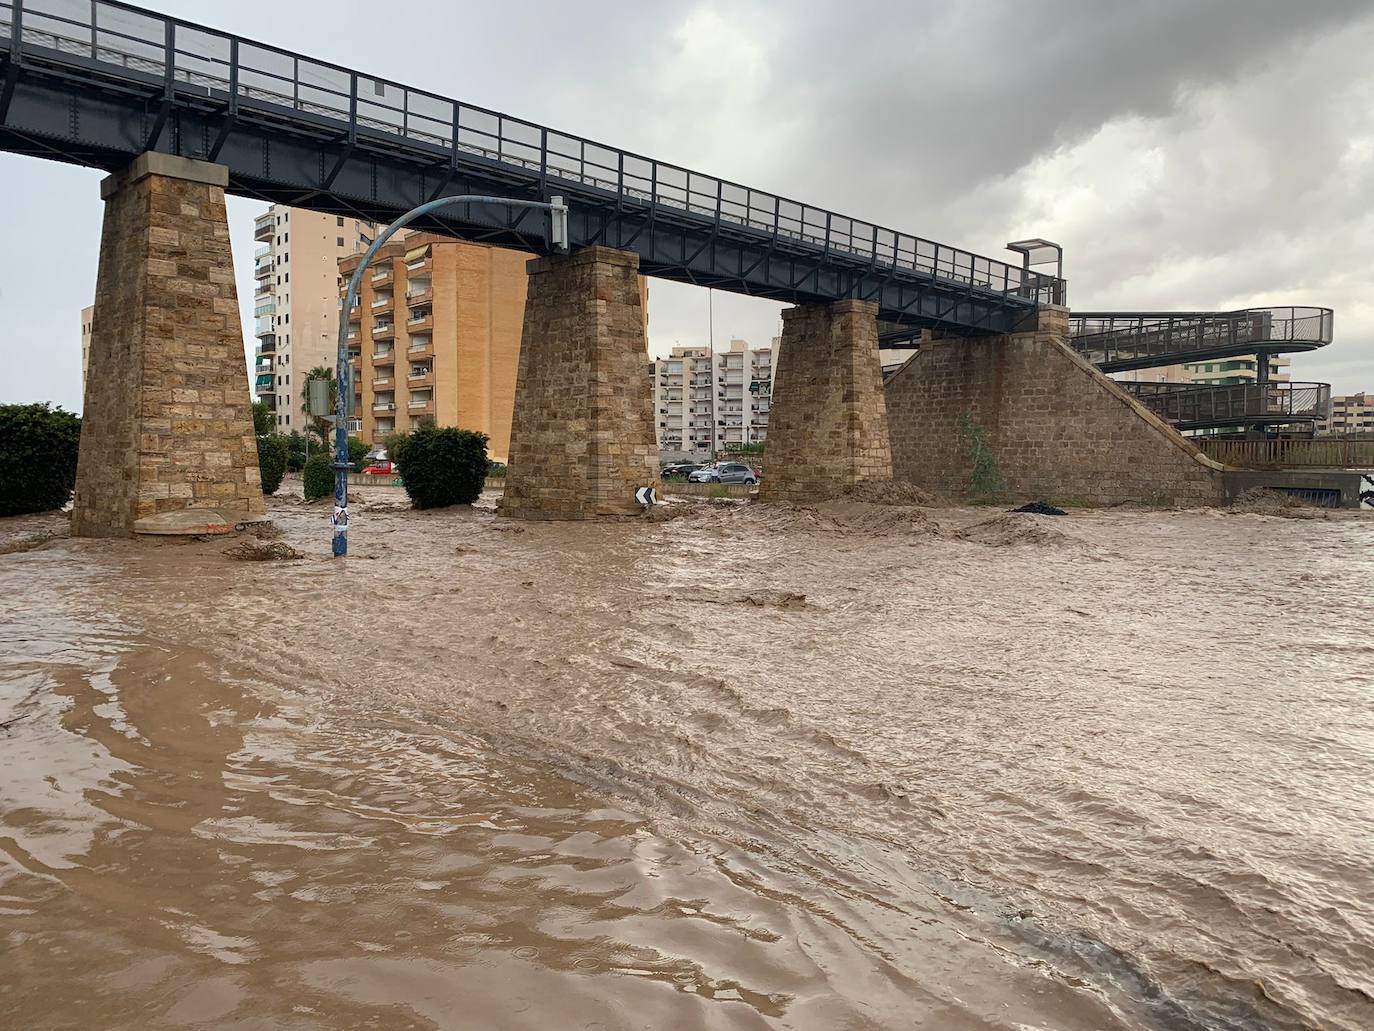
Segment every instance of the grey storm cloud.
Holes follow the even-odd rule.
[[[1074,308],[1194,309],[1266,304],[1323,304],[1336,308],[1337,344],[1295,359],[1294,378],[1331,380],[1338,391],[1374,389],[1374,311],[1365,282],[1374,263],[1374,53],[1374,8],[1370,2],[1258,0],[1043,0],[1039,2],[649,2],[592,17],[586,4],[416,4],[399,18],[379,17],[376,3],[246,2],[232,6],[190,1],[158,5],[164,11],[902,230],[995,256],[1007,240],[1034,234],[1062,242]],[[0,250],[0,335],[13,368],[0,382],[4,400],[51,399],[79,408],[78,313],[92,296],[99,229],[98,173],[0,156],[0,212],[13,246]],[[652,349],[738,335],[759,341],[778,332],[778,304],[716,293],[712,329],[705,290],[654,282],[649,302]],[[252,202],[230,205],[243,299],[249,297]]]

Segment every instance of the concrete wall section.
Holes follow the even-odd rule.
[[[140,518],[184,508],[215,508],[257,515],[264,512],[224,198],[227,171],[222,166],[147,153],[125,171],[102,182],[105,210],[72,524],[74,534],[85,536],[128,535]]]
[[[877,337],[877,304],[848,300],[825,305],[803,305],[785,309],[771,405],[766,471],[760,493],[764,499],[812,499],[836,496],[858,481],[892,479],[892,464]]]
[[[1009,496],[1098,506],[1131,501],[1153,504],[1217,504],[1223,500],[1221,468],[1068,347],[1067,308],[1044,308],[1037,330],[1000,337],[923,341],[920,352],[887,383],[886,395],[895,477],[950,496],[965,493],[973,469],[966,442],[960,440],[960,422],[965,413],[982,432],[1004,476]]]
[[[500,512],[511,517],[538,519],[578,519],[641,511],[633,495],[639,486],[657,485],[658,469],[651,387],[646,371],[647,353],[637,255],[596,247],[567,256],[534,260],[528,264],[529,277],[512,426],[509,468]]]

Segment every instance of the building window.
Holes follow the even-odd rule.
[[[344,237],[337,237],[337,247],[344,247]]]
[[[344,227],[344,218],[341,216],[336,216],[336,223],[338,227]]]

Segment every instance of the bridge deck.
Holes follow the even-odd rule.
[[[111,0],[75,4],[52,0],[0,0],[0,149],[114,170],[149,148],[221,162],[230,168],[231,193],[384,221],[426,200],[465,192],[525,199],[568,198],[573,246],[603,245],[635,251],[648,275],[797,303],[852,298],[876,301],[885,321],[967,335],[1008,332],[1049,301],[1064,303],[1063,281],[999,261],[320,61]],[[546,214],[488,206],[433,219],[426,228],[541,253],[548,250]]]

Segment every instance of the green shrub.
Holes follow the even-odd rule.
[[[0,516],[40,512],[63,508],[70,498],[75,482],[80,435],[80,419],[76,415],[45,404],[0,405],[0,442],[5,450],[0,465]]]
[[[493,461],[489,463],[487,474],[488,478],[503,479],[507,476],[507,464]]]
[[[288,456],[288,440],[284,435],[272,433],[257,436],[257,447],[262,490],[265,495],[273,495],[279,487],[286,471]]]
[[[357,437],[348,437],[348,444],[349,459],[354,473],[361,473],[366,463],[366,457],[370,449],[367,444]]]
[[[334,491],[335,475],[332,456],[322,451],[311,455],[303,470],[303,486],[305,499],[309,500],[332,495]]]
[[[390,454],[396,463],[414,507],[423,509],[473,503],[481,495],[488,469],[487,436],[477,432],[452,428],[423,427],[406,436]]]
[[[305,436],[298,431],[293,430],[287,437],[288,451],[288,458],[287,469],[292,472],[301,472],[306,460],[307,442]]]
[[[252,406],[252,414],[256,435],[261,436],[272,434],[275,429],[275,416],[265,401],[253,401]]]
[[[966,408],[960,415],[958,425],[959,441],[970,464],[970,473],[967,485],[968,493],[976,500],[990,500],[998,498],[1006,492],[1007,486],[1002,470],[994,454],[986,433],[974,420],[972,410]]]

